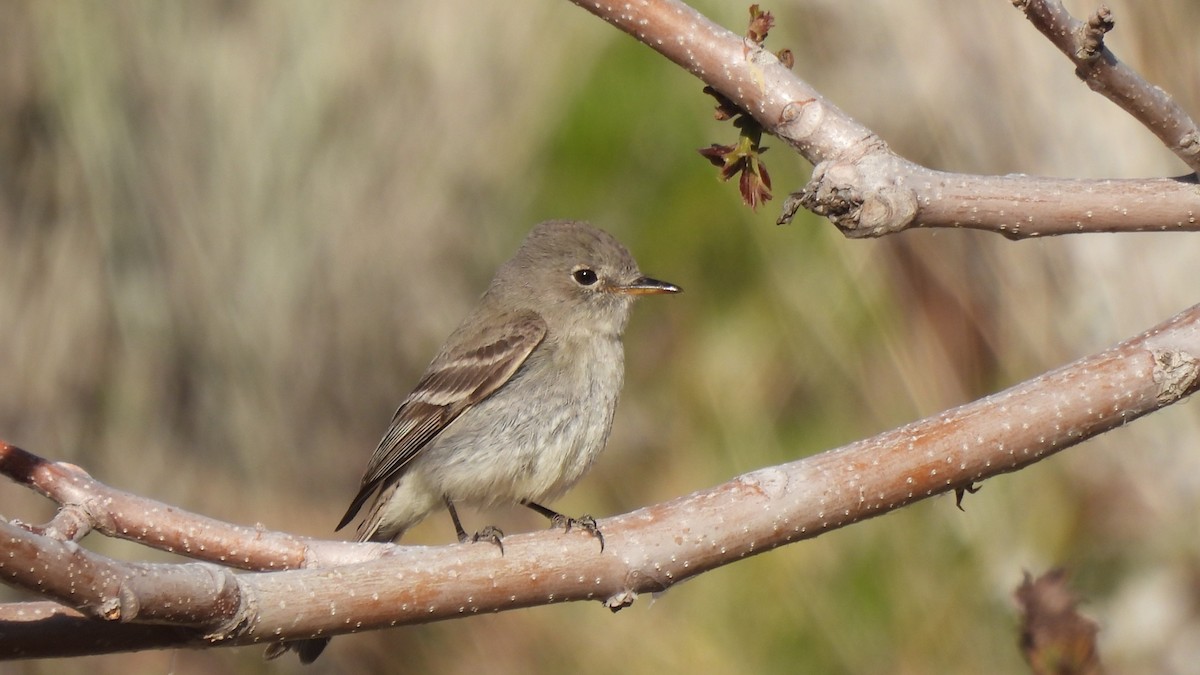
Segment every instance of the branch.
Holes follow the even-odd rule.
[[[934,171],[894,154],[881,138],[840,110],[761,45],[719,26],[679,0],[646,0],[636,3],[600,3],[571,1],[614,25],[684,68],[754,117],[763,128],[786,142],[815,166],[809,185],[786,200],[780,223],[788,222],[801,206],[828,218],[848,237],[875,237],[912,228],[971,228],[995,232],[1013,239],[1085,232],[1200,231],[1200,191],[1195,188],[1195,175],[1145,180],[1069,180],[1022,176],[980,176]],[[1111,97],[1137,109],[1136,117],[1167,142],[1194,170],[1200,167],[1195,123],[1167,96],[1122,65],[1101,44],[1100,58],[1093,58],[1085,80]],[[1051,7],[1052,3],[1030,1],[1028,6]],[[1152,98],[1143,98],[1150,91],[1159,92]]]
[[[506,537],[503,555],[494,546],[469,544],[433,548],[381,545],[388,555],[340,567],[235,575],[201,564],[170,566],[117,563],[8,524],[0,525],[0,576],[83,611],[23,616],[11,606],[0,608],[0,658],[51,656],[85,652],[77,642],[86,636],[88,653],[150,647],[248,644],[359,631],[567,601],[598,599],[615,611],[632,603],[640,593],[662,591],[678,582],[731,562],[895,510],[934,495],[969,487],[989,477],[1016,470],[1188,396],[1200,388],[1200,304],[1135,338],[999,393],[871,438],[805,459],[748,473],[711,489],[600,522],[607,546],[602,554],[590,534],[549,531]],[[86,616],[135,622],[171,620],[190,629],[134,628],[137,637],[118,643],[94,639],[117,628]],[[20,468],[28,462],[0,461],[0,471],[24,483]],[[155,514],[132,514],[128,524],[154,531]],[[151,583],[159,572],[170,585],[169,593]],[[3,444],[0,457],[28,455]],[[187,607],[163,606],[187,598]]]
[[[1200,129],[1176,101],[1161,88],[1151,85],[1114,55],[1104,43],[1104,37],[1115,25],[1110,9],[1102,5],[1085,23],[1074,19],[1058,0],[1013,0],[1014,6],[1023,11],[1032,24],[1075,64],[1077,75],[1093,90],[1111,100],[1154,134],[1194,172],[1200,172]]]
[[[263,528],[233,525],[185,511],[167,504],[114,489],[95,480],[78,466],[60,462],[50,462],[0,440],[0,473],[58,503],[62,508],[48,526],[28,529],[59,541],[77,541],[93,530],[110,537],[133,541],[152,548],[239,569],[263,571],[343,564],[377,558],[390,547],[379,544],[360,544],[314,540],[283,533],[271,532]]]

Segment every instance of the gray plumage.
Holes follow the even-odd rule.
[[[400,406],[367,467],[359,491],[338,527],[347,526],[370,497],[376,497],[358,532],[360,541],[392,541],[448,500],[486,507],[494,503],[552,500],[576,484],[605,445],[623,378],[623,351],[621,337],[637,294],[678,291],[677,287],[645,278],[627,249],[609,234],[582,222],[552,221],[535,226],[512,259],[500,268],[476,307],[448,338],[413,391]]]
[[[337,528],[347,526],[370,500],[371,504],[357,530],[360,541],[392,541],[442,505],[458,503],[486,506],[498,503],[534,504],[559,497],[584,475],[606,443],[623,379],[622,335],[637,295],[680,292],[678,286],[644,277],[627,249],[608,233],[581,222],[549,221],[534,227],[514,256],[501,267],[474,309],[447,339],[410,395],[402,402],[366,469],[358,492]],[[316,658],[328,639],[285,643],[298,650],[304,663]]]

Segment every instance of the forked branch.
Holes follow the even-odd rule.
[[[0,607],[0,659],[154,647],[249,644],[433,621],[564,601],[599,600],[615,610],[632,603],[640,593],[661,591],[684,579],[755,554],[804,539],[1017,469],[1190,395],[1200,388],[1200,305],[1135,338],[994,395],[880,435],[801,460],[748,473],[710,489],[600,522],[607,543],[603,554],[587,532],[550,531],[506,537],[504,553],[486,543],[429,548],[381,546],[363,557],[375,559],[327,568],[239,574],[197,563],[170,566],[118,563],[8,523],[0,524],[0,577],[79,611],[53,611],[44,603]],[[183,512],[164,533],[155,513],[133,512],[125,525],[169,538],[207,522]],[[0,446],[0,472],[29,485],[31,456],[7,444]],[[251,550],[264,532],[246,530],[243,537],[227,542],[237,550]],[[115,620],[137,625],[120,641],[104,641],[119,632]],[[114,493],[91,481],[77,498],[93,503],[91,489]]]
[[[603,553],[588,533],[552,531],[507,537],[503,553],[487,544],[422,547],[320,542],[220,522],[112,489],[69,465],[49,462],[0,442],[0,473],[53,499],[64,508],[43,528],[0,522],[0,578],[50,600],[0,606],[0,658],[31,658],[174,646],[241,645],[358,631],[566,601],[594,599],[616,611],[647,593],[748,556],[819,534],[1017,469],[1190,395],[1200,387],[1200,305],[1139,336],[997,394],[866,440],[795,462],[751,472],[713,488],[600,522],[607,545]],[[578,2],[691,71],[815,164],[812,182],[791,201],[828,216],[851,236],[872,236],[909,227],[978,227],[1016,238],[1071,232],[1161,229],[1197,230],[1200,195],[1193,178],[1101,182],[957,175],[925,169],[891,153],[883,141],[822,97],[753,40],[748,42],[675,0],[647,0],[609,5]],[[134,540],[206,562],[151,565],[116,561],[83,549],[77,541],[90,531]],[[1195,169],[1195,126],[1178,107],[1157,102],[1135,111]],[[1128,71],[1105,71],[1116,62],[1101,44],[1105,22],[1091,21],[1071,49],[1094,52],[1088,77],[1135,99],[1138,79]],[[1019,3],[1035,23],[1054,2]]]
[[[943,172],[921,166],[894,154],[882,139],[834,105],[763,46],[714,23],[680,0],[642,0],[632,3],[572,2],[609,22],[681,66],[754,117],[766,131],[782,139],[815,166],[809,184],[786,200],[780,222],[788,222],[801,206],[828,218],[849,237],[876,237],[914,227],[983,229],[1014,239],[1087,232],[1200,231],[1200,194],[1194,173],[1182,177],[1139,180],[1056,179],[1024,175],[983,176]],[[1162,140],[1194,171],[1200,168],[1200,146],[1195,123],[1164,91],[1146,82],[1104,48],[1097,20],[1076,26],[1057,0],[1030,0],[1017,3],[1043,32],[1069,33],[1055,41],[1075,60],[1086,83],[1127,109]]]

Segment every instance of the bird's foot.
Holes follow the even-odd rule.
[[[531,501],[520,502],[527,507],[550,519],[552,528],[563,527],[567,533],[575,526],[591,534],[599,540],[601,553],[605,547],[605,541],[595,518],[589,515],[584,515],[579,518],[574,518],[566,516],[553,510]]]
[[[972,482],[965,486],[959,486],[955,488],[956,506],[960,511],[965,511],[962,506],[962,502],[964,498],[965,494],[976,494],[982,487]]]
[[[503,531],[494,526],[487,526],[473,535],[468,535],[463,527],[460,519],[452,502],[448,497],[444,497],[444,501],[451,516],[459,543],[488,541],[494,544],[499,548],[502,555],[504,554],[502,539],[504,535]]]
[[[464,544],[468,539],[472,542],[487,541],[497,546],[503,556],[504,548],[502,541],[504,534],[498,527],[489,525],[485,527],[468,538],[464,536],[461,540]]]
[[[569,517],[562,514],[556,514],[551,520],[551,527],[563,527],[565,532],[570,532],[572,528],[578,528],[591,534],[599,541],[601,553],[605,546],[605,540],[595,518],[590,515],[584,515],[578,518]]]

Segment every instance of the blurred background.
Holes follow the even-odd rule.
[[[695,149],[735,140],[694,78],[598,19],[565,2],[97,2],[2,2],[0,10],[0,437],[48,458],[76,462],[107,484],[229,521],[329,538],[394,408],[531,225],[547,218],[586,218],[623,239],[649,274],[681,284],[686,295],[640,302],[627,335],[627,383],[608,450],[591,474],[554,508],[606,517],[708,487],[740,473],[823,451],[996,391],[1135,334],[1198,301],[1196,234],[1095,235],[1017,242],[973,231],[918,231],[880,240],[846,241],[827,222],[804,214],[788,227],[774,225],[782,195],[801,186],[811,168],[779,143],[766,157],[778,197],[754,214]],[[0,665],[2,673],[299,673],[374,672],[505,673],[890,673],[1023,672],[1012,593],[1024,573],[1065,565],[1100,629],[1102,656],[1113,672],[1192,673],[1200,661],[1199,416],[1194,401],[1162,412],[1022,471],[986,482],[961,513],[947,496],[726,567],[614,615],[594,602],[554,606],[336,639],[315,666],[261,661],[261,648],[167,651]],[[1007,3],[783,0],[766,5],[779,19],[767,46],[795,51],[796,71],[909,158],[946,171],[1142,178],[1187,172],[1150,134],[1074,78],[1071,65]],[[1200,115],[1200,5],[1190,0],[1108,0],[1118,24],[1108,44],[1128,63]],[[53,505],[12,484],[0,486],[0,515],[45,521]],[[533,513],[506,509],[463,516],[512,531],[545,527]],[[434,545],[454,541],[449,518],[435,514],[405,541]],[[714,20],[742,32],[748,4],[696,2]],[[120,558],[164,560],[163,555],[93,535],[84,544]],[[1080,17],[1093,3],[1066,3]]]

